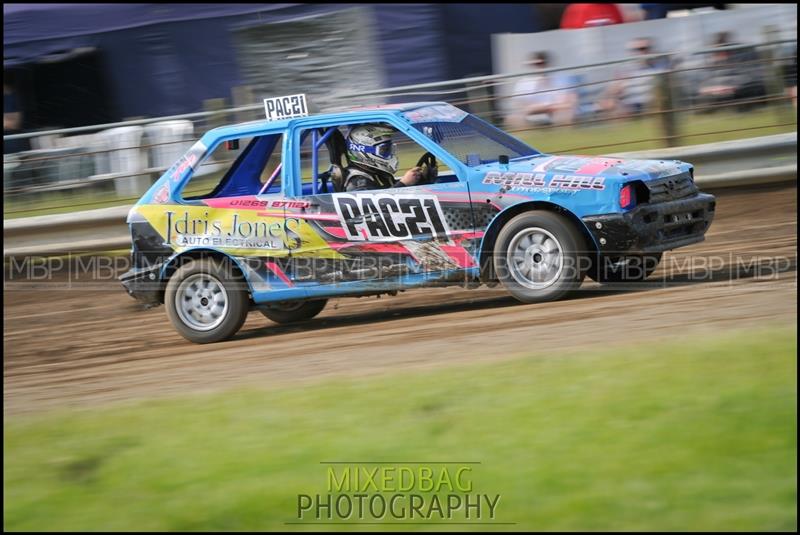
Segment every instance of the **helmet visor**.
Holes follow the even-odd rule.
[[[374,150],[376,155],[382,158],[387,159],[395,154],[395,147],[393,141],[389,140],[376,145],[375,144]]]

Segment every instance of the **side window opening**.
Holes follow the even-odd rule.
[[[327,128],[317,128],[302,130],[300,137],[300,162],[301,184],[303,195],[308,195],[322,193],[333,193],[333,187],[330,181],[332,164],[336,161],[331,155],[332,140],[337,131],[336,126]]]
[[[241,138],[220,143],[209,157],[203,161],[183,189],[182,194],[184,200],[198,200],[203,199],[281,193],[281,166],[282,134],[269,134],[250,138]],[[216,166],[209,172],[202,172],[205,165]],[[236,140],[240,143],[230,143]]]
[[[389,124],[383,123],[364,123],[304,130],[300,134],[300,162],[302,186],[302,195],[311,195],[321,193],[331,193],[345,191],[345,180],[347,175],[355,169],[368,172],[371,168],[357,165],[349,153],[348,144],[351,140],[349,134],[353,129],[365,126],[391,130],[392,154],[396,159],[397,167],[392,175],[396,181],[402,178],[406,171],[416,166],[422,156],[429,152],[423,146]],[[437,161],[438,175],[436,182],[448,182],[458,180],[454,172],[441,161]],[[389,174],[384,171],[386,180]],[[388,153],[381,156],[391,157]],[[315,157],[314,152],[315,145],[317,153]],[[381,186],[373,189],[383,189]],[[370,151],[376,150],[370,147]]]
[[[415,166],[419,160],[428,150],[402,132],[396,132],[393,137],[398,146],[397,150],[399,162],[398,171],[400,177],[405,171]],[[437,160],[438,172],[437,182],[451,181],[445,177],[451,176],[456,181],[455,173],[441,160]]]

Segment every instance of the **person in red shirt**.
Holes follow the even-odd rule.
[[[575,29],[589,27],[617,24],[624,22],[622,14],[616,4],[610,3],[590,3],[586,4],[574,3],[568,5],[562,16],[560,27],[563,29]]]

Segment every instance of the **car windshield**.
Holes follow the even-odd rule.
[[[440,145],[451,154],[467,165],[472,167],[498,161],[500,155],[506,155],[511,159],[538,155],[538,151],[476,117],[472,115],[467,115],[459,122],[431,122],[415,123],[414,127]]]

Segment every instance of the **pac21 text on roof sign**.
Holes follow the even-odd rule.
[[[305,93],[296,95],[277,97],[264,99],[265,112],[267,120],[273,121],[308,116],[308,111]]]

